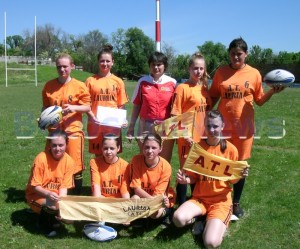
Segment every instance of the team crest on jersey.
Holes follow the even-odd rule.
[[[162,86],[160,89],[161,91],[166,92],[170,92],[173,90],[171,88],[166,86]]]

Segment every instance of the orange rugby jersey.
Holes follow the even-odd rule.
[[[97,115],[97,107],[99,106],[117,108],[124,105],[128,102],[128,97],[125,89],[125,85],[121,78],[118,77],[113,74],[109,75],[111,76],[105,77],[101,77],[98,75],[94,75],[91,77],[87,78],[86,82],[85,82],[90,93],[91,97],[91,109],[95,116]]]
[[[130,165],[132,172],[132,178],[130,186],[132,188],[141,188],[145,191],[152,196],[160,195],[166,193],[170,181],[171,175],[171,170],[172,172],[171,165],[163,158],[159,156],[159,163],[153,168],[148,168],[144,160],[144,155],[137,155],[132,158]]]
[[[34,191],[33,187],[40,186],[55,193],[59,194],[59,189],[64,188],[73,188],[73,173],[75,165],[73,160],[67,153],[58,161],[53,158],[49,151],[45,151],[47,152],[42,152],[37,155],[34,161],[29,180],[27,185],[26,192],[26,199],[29,201],[41,198],[41,196]]]
[[[59,83],[57,79],[49,80],[45,85],[42,92],[43,106],[45,108],[53,105],[57,105],[63,108],[65,104],[76,105],[90,105],[90,95],[86,86],[84,83],[73,78],[68,82],[63,84]],[[51,128],[54,129],[60,129],[64,130],[68,133],[74,133],[82,130],[83,127],[82,122],[82,113],[77,112],[73,112],[63,116],[62,122]]]
[[[201,200],[204,202],[212,204],[222,202],[232,202],[231,197],[231,193],[232,189],[229,182],[215,179],[202,175],[186,171],[188,176],[189,175],[197,179],[194,190],[192,196],[193,199]],[[205,140],[201,140],[199,144],[203,148],[207,151],[212,154],[232,160],[238,160],[238,151],[234,145],[227,141],[227,148],[224,153],[221,152],[220,143],[216,146],[209,146]]]
[[[210,87],[209,93],[212,98],[221,98],[218,107],[224,118],[225,123],[225,127],[222,134],[226,136],[238,137],[242,136],[245,137],[249,137],[253,135],[255,131],[254,118],[254,109],[253,102],[259,100],[263,97],[264,93],[262,86],[262,79],[258,70],[248,65],[241,69],[236,70],[227,65],[220,68],[216,71],[211,88]]]
[[[96,184],[100,185],[101,191],[101,195],[106,197],[110,197],[121,198],[123,194],[129,193],[130,175],[130,168],[127,162],[121,158],[118,158],[118,161],[113,164],[106,163],[103,156],[100,156],[90,160],[91,185],[92,187]]]

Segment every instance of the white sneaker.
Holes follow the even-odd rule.
[[[203,221],[196,221],[193,226],[192,230],[192,234],[195,236],[197,236],[203,233],[204,229],[204,225]]]
[[[97,223],[99,226],[104,226],[105,224],[105,222],[103,221],[101,221]]]

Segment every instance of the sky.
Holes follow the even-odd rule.
[[[219,42],[227,47],[233,39],[241,37],[247,42],[249,49],[256,44],[264,49],[271,48],[275,54],[281,51],[294,52],[300,52],[300,17],[299,13],[300,7],[300,0],[275,1],[253,0],[249,1],[223,0],[160,0],[161,42],[162,49],[165,43],[175,49],[176,54],[191,54],[198,50],[197,46],[203,45],[206,41]],[[76,0],[50,0],[46,1],[38,0],[0,0],[0,42],[4,43],[5,32],[4,13],[6,13],[6,35],[23,35],[25,30],[30,30],[34,32],[34,21],[36,16],[37,27],[49,24],[70,34],[77,35],[84,35],[90,31],[97,30],[109,37],[120,28],[126,29],[136,27],[142,30],[145,34],[155,41],[156,0]]]

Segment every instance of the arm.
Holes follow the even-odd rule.
[[[178,183],[183,184],[192,184],[196,183],[196,179],[194,177],[190,176],[186,176],[186,174],[182,171],[179,168],[179,171],[178,171],[176,179],[177,179]]]
[[[136,122],[137,119],[139,115],[141,107],[140,105],[135,105],[135,103],[133,107],[132,114],[130,124],[127,132],[127,136],[129,137],[133,137],[134,135],[134,129]]]
[[[266,94],[264,94],[262,98],[256,101],[256,104],[259,106],[261,106],[265,104],[273,95],[273,94],[278,93],[284,90],[285,87],[281,86],[276,86],[272,87]]]
[[[70,113],[75,112],[84,113],[88,113],[92,110],[91,109],[89,105],[75,105],[65,104],[63,109],[63,113]]]
[[[100,197],[103,198],[101,197],[105,198],[105,196],[101,195],[101,189],[99,184],[94,184],[93,187],[92,195],[95,197]]]
[[[153,198],[153,196],[152,196],[145,191],[141,188],[134,188],[134,190],[135,194],[139,196],[141,198]]]

